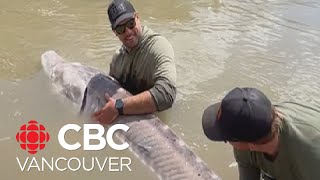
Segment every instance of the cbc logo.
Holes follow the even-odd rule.
[[[20,143],[20,147],[24,150],[28,151],[31,154],[36,154],[38,151],[43,149],[48,141],[50,137],[44,126],[42,124],[38,124],[38,122],[34,120],[30,120],[27,125],[26,123],[20,127],[20,131],[16,134],[16,140]]]

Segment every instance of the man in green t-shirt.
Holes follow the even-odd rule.
[[[208,107],[203,113],[202,122],[204,133],[210,140],[228,142],[233,146],[235,158],[238,164],[239,176],[239,180],[259,180],[261,177],[265,179],[288,180],[320,180],[320,174],[319,168],[320,162],[320,108],[291,102],[286,102],[276,105],[272,105],[269,99],[260,91],[254,88],[235,88],[226,95],[221,102],[215,104]]]
[[[121,47],[114,55],[111,62],[109,74],[113,77],[127,90],[134,95],[124,99],[119,99],[115,100],[107,97],[108,103],[99,111],[94,113],[94,117],[102,123],[105,124],[111,123],[119,115],[140,114],[151,113],[165,110],[171,107],[176,97],[176,68],[174,62],[174,54],[172,46],[166,38],[154,32],[149,28],[141,24],[139,16],[130,2],[126,0],[113,0],[108,7],[108,15],[112,30],[122,43]]]

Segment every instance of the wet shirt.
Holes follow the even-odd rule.
[[[155,102],[158,111],[164,110],[170,107],[174,101],[176,96],[176,68],[174,62],[174,52],[172,46],[166,38],[154,32],[149,27],[143,26],[142,36],[139,39],[138,45],[129,52],[128,52],[123,45],[115,54],[110,65],[110,69],[109,74],[119,81],[123,88],[124,88],[134,95],[135,95],[144,91],[149,90]]]
[[[284,116],[283,124],[280,130],[280,147],[279,152],[275,159],[271,160],[262,153],[258,152],[242,151],[234,149],[234,154],[239,166],[240,180],[259,180],[260,172],[268,174],[278,180],[320,180],[320,172],[319,168],[320,162],[320,108],[318,107],[307,106],[297,103],[288,102],[275,106],[277,110],[281,112]]]

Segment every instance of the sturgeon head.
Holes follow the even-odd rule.
[[[65,62],[65,60],[54,51],[47,51],[41,55],[41,63],[44,71],[50,79],[52,84],[57,92],[57,93],[62,95],[68,98],[72,102],[79,107],[82,101],[83,97],[83,93],[90,79],[96,74],[100,73],[98,70],[91,67],[85,66],[75,62],[71,63],[72,62]]]

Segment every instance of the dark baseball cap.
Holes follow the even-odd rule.
[[[253,142],[258,140],[268,135],[271,131],[273,109],[270,101],[262,92],[257,89],[253,88],[234,88],[225,96],[221,102],[211,105],[207,107],[203,114],[202,119],[202,123],[204,134],[210,139],[215,141],[248,142]]]
[[[109,20],[111,24],[112,29],[113,29],[122,21],[126,19],[134,17],[135,10],[132,4],[127,0],[113,0],[109,6],[108,9],[108,14]]]

